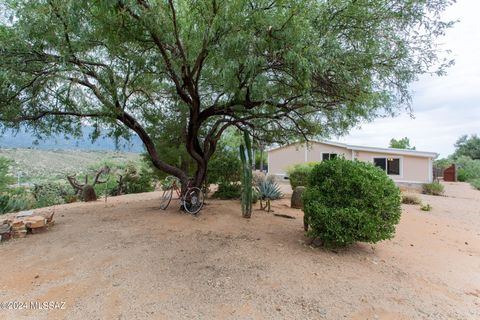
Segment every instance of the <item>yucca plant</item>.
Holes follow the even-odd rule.
[[[266,180],[259,183],[255,188],[257,193],[258,193],[258,197],[260,201],[260,209],[269,212],[271,211],[271,205],[270,201],[273,200],[279,199],[284,196],[280,190],[280,186],[277,183],[273,181]],[[264,206],[263,201],[266,201]]]

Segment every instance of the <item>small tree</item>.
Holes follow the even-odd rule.
[[[326,246],[346,246],[358,241],[373,243],[394,237],[395,227],[399,222],[401,213],[401,202],[400,191],[393,181],[388,177],[384,171],[370,164],[358,161],[352,161],[339,158],[329,161],[325,161],[315,166],[310,176],[308,185],[303,195],[304,210],[305,214],[304,221],[308,236],[320,238]]]
[[[456,149],[453,155],[454,159],[464,156],[469,157],[475,160],[480,160],[480,137],[474,134],[469,137],[465,135],[461,137],[456,141],[455,146]]]
[[[403,149],[415,150],[417,148],[415,147],[410,145],[410,141],[409,138],[405,137],[398,140],[397,140],[393,138],[390,140],[390,144],[389,146],[390,148]]]

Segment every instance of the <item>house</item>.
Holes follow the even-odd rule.
[[[359,146],[326,141],[311,141],[307,144],[297,143],[274,148],[268,150],[268,173],[288,178],[287,171],[289,167],[295,164],[310,162],[317,162],[331,159],[339,156],[352,160],[358,160],[371,163],[383,169],[393,180],[399,184],[419,184],[433,182],[433,161],[438,155],[438,153],[413,150]]]

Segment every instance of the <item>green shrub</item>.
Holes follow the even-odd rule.
[[[467,175],[466,171],[463,168],[459,168],[457,171],[457,181],[462,182],[468,181],[467,180]]]
[[[51,183],[38,184],[34,186],[33,194],[36,200],[36,207],[39,208],[62,204],[66,203],[65,199],[70,197],[74,195],[74,191],[70,186],[65,183],[49,182]]]
[[[480,178],[480,160],[474,160],[469,157],[465,156],[461,156],[456,160],[457,172],[457,180],[460,181],[468,181],[473,179]]]
[[[8,189],[9,185],[14,184],[15,180],[10,174],[10,167],[13,163],[14,162],[4,157],[0,157],[0,192],[6,191]]]
[[[321,239],[326,246],[346,246],[358,241],[375,243],[381,240],[393,238],[395,231],[395,225],[399,223],[401,212],[401,198],[399,189],[384,171],[370,164],[358,161],[352,161],[339,158],[323,162],[315,166],[310,176],[307,187],[303,195],[304,209],[305,214],[304,221],[306,227],[311,226],[306,235]]]
[[[216,198],[225,200],[230,199],[240,199],[241,195],[241,185],[236,183],[231,183],[233,184],[219,184],[218,186],[218,190],[214,193],[213,197]]]
[[[25,191],[16,190],[12,193],[8,194],[4,193],[5,194],[0,194],[0,214],[2,214],[21,211],[31,209],[35,207],[35,200],[31,194]]]
[[[209,184],[222,184],[226,185],[230,183],[235,183],[241,180],[242,170],[242,164],[239,157],[238,152],[238,148],[230,149],[226,147],[222,147],[215,152],[208,164],[208,173],[207,178]]]
[[[405,204],[410,204],[417,205],[421,204],[421,199],[415,195],[405,194],[406,195],[402,195],[402,203]]]
[[[470,181],[470,184],[475,188],[478,190],[480,190],[480,178],[476,179],[474,179]]]
[[[127,166],[125,176],[126,189],[127,194],[138,193],[149,192],[154,190],[153,183],[153,173],[148,169],[146,167],[142,167],[139,173],[137,168],[132,164]]]
[[[304,163],[295,165],[289,168],[287,171],[290,184],[293,190],[297,187],[300,186],[306,186],[308,182],[308,179],[309,175],[312,171],[312,170],[317,163],[315,162],[311,162],[309,163]]]
[[[425,204],[423,205],[419,208],[423,211],[430,211],[432,210],[432,206],[429,204]]]
[[[434,195],[438,196],[443,194],[444,192],[444,186],[438,182],[432,182],[434,183],[423,184],[422,187],[423,194]]]

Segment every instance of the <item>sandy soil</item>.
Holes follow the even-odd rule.
[[[64,309],[44,310],[0,310],[0,319],[301,319],[480,319],[480,192],[471,189],[468,184],[446,184],[448,197],[419,196],[434,207],[431,212],[421,212],[417,206],[406,206],[395,239],[374,245],[358,244],[346,250],[332,251],[306,245],[302,227],[302,211],[288,208],[288,199],[274,202],[275,212],[296,216],[294,220],[277,217],[257,210],[251,220],[242,219],[237,201],[210,201],[198,218],[180,213],[174,204],[166,212],[158,209],[159,193],[126,196],[108,199],[108,203],[81,203],[55,207],[57,225],[48,232],[0,244],[0,302],[15,301],[19,302],[44,301],[65,302]]]

